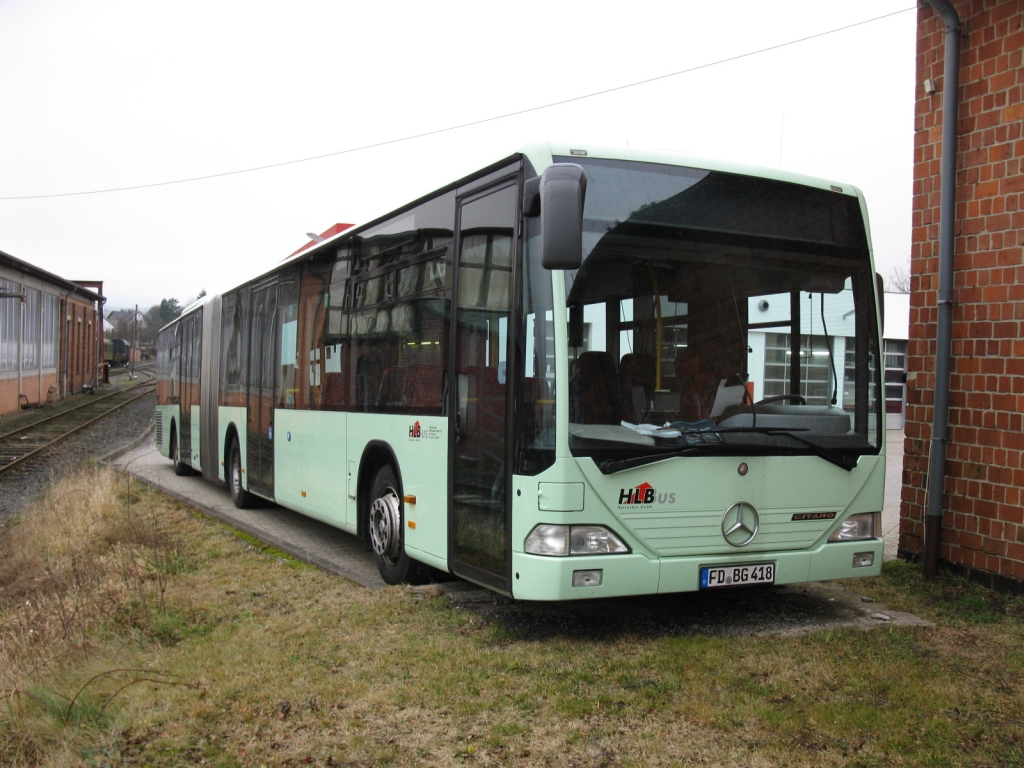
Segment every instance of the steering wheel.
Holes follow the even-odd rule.
[[[771,396],[758,401],[755,405],[767,404],[769,403],[786,400],[792,400],[801,405],[806,405],[806,401],[804,397],[798,394],[780,394],[782,395]]]

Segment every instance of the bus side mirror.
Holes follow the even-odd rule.
[[[578,164],[558,163],[550,166],[541,174],[539,186],[542,252],[542,264],[545,269],[578,269],[582,262],[582,238],[583,212],[587,181],[584,171]]]

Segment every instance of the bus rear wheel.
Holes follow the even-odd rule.
[[[176,432],[176,430],[172,427],[169,450],[170,456],[172,460],[174,473],[178,476],[186,476],[192,473],[190,468],[181,462],[180,453]]]
[[[256,505],[256,500],[254,496],[244,489],[241,462],[240,446],[237,439],[231,441],[228,466],[228,483],[233,503],[238,509],[250,509]]]
[[[418,563],[407,556],[404,546],[404,516],[400,492],[393,468],[388,464],[377,471],[371,487],[368,523],[370,543],[373,550],[378,571],[385,582],[392,585],[415,581],[421,571]]]

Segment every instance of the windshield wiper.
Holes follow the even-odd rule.
[[[787,430],[774,429],[772,430],[766,430],[766,434],[775,435],[782,435],[793,439],[808,447],[817,456],[847,471],[851,471],[856,467],[858,462],[857,458],[829,449],[798,436]]]
[[[852,471],[857,465],[857,459],[812,442],[794,434],[792,430],[769,427],[760,428],[754,427],[735,427],[735,428],[691,430],[681,430],[683,435],[746,433],[754,433],[788,437],[806,446],[815,455],[847,471]],[[623,470],[671,458],[693,455],[700,451],[701,446],[692,446],[686,449],[679,451],[645,455],[621,460],[606,460],[597,465],[602,474],[613,474]],[[703,447],[729,445],[725,443],[710,443]]]
[[[698,454],[699,450],[695,447],[691,447],[683,450],[658,454],[654,454],[619,460],[608,459],[601,462],[598,466],[599,470],[604,474],[613,474],[623,470],[652,463],[670,458],[679,457]]]

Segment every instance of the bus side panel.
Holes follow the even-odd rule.
[[[228,459],[226,454],[228,431],[233,427],[239,441],[242,471],[243,471],[243,488],[248,489],[248,484],[246,472],[247,466],[247,449],[246,437],[247,411],[245,407],[231,406],[220,406],[218,410],[219,414],[219,423],[221,427],[218,444],[218,461],[219,467],[218,478],[226,483],[227,473],[226,463]]]
[[[156,428],[157,447],[161,455],[170,459],[170,434],[172,422],[176,424],[180,414],[180,407],[176,404],[168,405],[157,405],[156,410],[156,417],[158,421]]]
[[[275,433],[274,466],[275,499],[278,504],[355,533],[356,521],[354,510],[349,511],[346,490],[346,424],[349,414],[342,412],[308,411],[285,409],[277,409],[274,415]]]
[[[201,459],[202,453],[201,447],[202,427],[203,422],[201,417],[202,411],[202,405],[193,405],[191,409],[190,421],[191,421],[192,448],[191,463],[192,468],[196,471],[202,471]]]
[[[513,595],[517,600],[549,601],[553,600],[590,599],[636,595],[657,594],[662,565],[658,560],[652,560],[640,554],[604,556],[545,557],[512,551]],[[600,570],[603,578],[601,586],[573,587],[573,573],[581,570]]]
[[[391,447],[398,462],[403,494],[416,497],[415,503],[405,503],[405,546],[411,557],[447,570],[448,529],[448,417],[355,413],[349,415],[348,443],[349,457],[358,464],[367,444],[372,441],[385,442]],[[355,499],[350,501],[350,523],[355,526],[356,518]]]

